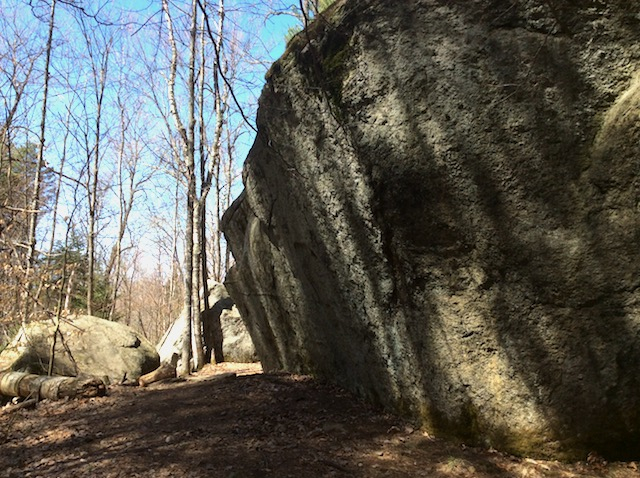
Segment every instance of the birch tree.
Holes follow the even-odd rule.
[[[202,288],[203,316],[210,309],[208,287],[207,232],[207,200],[215,180],[217,194],[220,175],[222,137],[229,93],[228,86],[221,81],[219,73],[226,71],[226,66],[222,65],[225,11],[224,0],[219,0],[217,11],[218,26],[216,36],[211,38],[214,63],[211,70],[211,84],[207,84],[206,52],[207,48],[207,1],[201,0],[199,4],[203,14],[201,32],[201,51],[199,89],[199,118],[200,122],[199,155],[199,175],[200,181],[199,194],[194,213],[196,236],[194,252],[196,259],[196,275]],[[206,351],[205,359],[211,360],[212,352],[216,362],[223,362],[221,328],[218,319],[213,318],[219,323],[207,324],[204,342]],[[215,116],[213,139],[209,144],[206,132],[204,95],[206,90],[212,91]]]
[[[168,95],[171,114],[181,142],[183,169],[186,180],[187,193],[186,206],[186,217],[184,257],[185,270],[184,279],[185,288],[184,295],[184,308],[187,320],[182,349],[181,366],[177,373],[181,375],[189,374],[191,370],[190,362],[193,353],[195,369],[202,365],[202,348],[201,331],[197,328],[200,323],[199,314],[199,301],[195,302],[194,297],[197,293],[197,286],[194,291],[193,273],[194,269],[194,218],[196,190],[195,165],[195,99],[196,77],[195,73],[197,30],[197,1],[193,0],[191,6],[191,19],[189,31],[189,37],[188,78],[185,87],[188,95],[187,106],[187,126],[185,127],[179,112],[176,99],[176,82],[178,62],[178,47],[168,0],[163,0],[162,4],[167,24],[168,36],[171,50],[170,71],[168,81]],[[191,335],[195,336],[195,347],[192,351]]]

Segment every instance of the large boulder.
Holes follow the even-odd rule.
[[[89,375],[108,378],[111,383],[135,383],[140,376],[154,370],[159,364],[159,358],[153,345],[139,333],[125,325],[91,316],[70,316],[61,320],[59,332],[56,336],[56,341],[53,368],[53,374],[65,376]],[[21,329],[13,340],[0,354],[0,371],[12,370],[38,374],[47,374],[49,365],[55,328],[53,321],[35,321]]]
[[[640,458],[640,10],[636,2],[575,0],[568,2],[545,1],[341,0],[292,40],[283,57],[272,66],[260,101],[257,138],[244,166],[245,191],[226,213],[223,226],[237,262],[225,283],[245,319],[265,370],[299,371],[330,378],[374,401],[414,417],[436,433],[517,453],[559,458],[584,458],[590,450],[615,458]]]

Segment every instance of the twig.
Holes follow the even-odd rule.
[[[257,128],[251,123],[245,114],[243,109],[235,94],[234,90],[222,67],[221,57],[221,53],[217,48],[213,48],[216,58],[216,66],[218,71],[235,103],[241,116],[247,125],[257,134],[258,132]],[[197,0],[198,5],[203,14],[203,15],[208,36],[214,45],[216,44],[209,21],[209,17],[205,7],[200,0]]]
[[[35,398],[31,398],[14,405],[8,406],[0,410],[0,415],[7,415],[15,412],[21,409],[33,407],[37,404],[38,400]]]
[[[332,460],[331,460],[324,458],[318,458],[318,462],[322,463],[328,466],[339,470],[345,473],[350,474],[352,473],[352,470],[351,470],[347,467],[340,464]]]

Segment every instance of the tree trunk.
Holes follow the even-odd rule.
[[[40,301],[40,296],[46,283],[46,280],[51,269],[53,255],[56,243],[56,236],[57,220],[59,212],[60,201],[60,197],[63,185],[64,169],[67,156],[67,147],[70,134],[70,125],[71,113],[69,109],[65,123],[64,130],[62,153],[60,157],[60,165],[57,173],[58,177],[54,195],[54,200],[52,210],[51,229],[49,246],[45,266],[45,274],[41,274],[39,287],[36,296],[36,302]],[[61,310],[61,298],[63,294],[63,290],[61,286],[58,297],[60,298],[56,313]],[[67,248],[65,245],[65,267],[66,265],[66,258]],[[69,229],[68,227],[65,242],[67,242]],[[76,182],[76,188],[79,186]]]
[[[0,395],[25,398],[36,396],[40,399],[58,400],[65,398],[87,398],[105,395],[107,390],[105,383],[101,379],[94,377],[53,377],[17,372],[2,372],[0,376]]]
[[[123,169],[127,128],[127,123],[125,115],[125,107],[122,99],[118,96],[118,105],[120,112],[120,143],[118,147],[117,173],[118,181],[119,208],[118,211],[118,233],[116,241],[113,246],[107,267],[107,274],[112,282],[111,300],[108,319],[114,321],[117,301],[121,282],[122,256],[122,248],[124,237],[126,233],[136,191],[135,180],[135,176],[137,168],[137,158],[133,158],[129,169],[128,186],[127,196],[125,196],[124,185],[124,176]]]
[[[204,95],[206,86],[205,81],[206,66],[205,17],[203,13],[200,37],[201,44],[200,57],[200,69],[198,89],[199,133],[199,160],[201,197],[197,203],[198,207],[195,218],[197,222],[196,229],[196,248],[194,252],[194,257],[199,263],[199,282],[202,293],[201,307],[197,315],[198,321],[198,326],[197,330],[201,335],[200,339],[196,338],[196,343],[202,344],[202,358],[203,364],[211,361],[211,352],[206,337],[206,326],[203,319],[210,307],[208,299],[209,294],[208,283],[208,267],[206,241],[206,215],[207,207],[206,200],[202,201],[203,190],[206,179],[207,169],[206,132],[204,114],[205,108]],[[202,8],[206,10],[207,4],[206,0],[201,3]]]
[[[214,304],[208,304],[208,278],[207,269],[206,226],[207,198],[212,186],[212,182],[215,178],[216,190],[216,214],[219,210],[220,194],[219,184],[220,180],[221,143],[226,105],[226,95],[221,94],[220,81],[218,71],[225,68],[217,63],[213,71],[213,81],[216,123],[210,157],[206,157],[202,146],[200,155],[201,187],[198,203],[199,209],[197,217],[197,249],[200,255],[202,271],[202,285],[204,293],[204,306],[200,316],[207,317],[206,322],[217,321],[206,325],[207,330],[205,334],[206,350],[205,360],[211,361],[212,352],[216,363],[224,361],[222,350],[222,340],[207,340],[216,335],[211,332],[221,329],[218,317],[210,312],[210,306]],[[220,63],[222,57],[224,22],[225,15],[224,0],[219,0],[218,13],[218,36],[213,45],[215,52],[215,62]],[[202,74],[201,79],[201,93],[205,90],[204,71],[204,55],[201,61]],[[204,28],[206,24],[205,10],[203,10],[203,53],[204,51]],[[220,262],[220,253],[213,259],[218,271]],[[219,246],[220,231],[216,230],[216,242]],[[202,115],[203,109],[201,105],[201,133],[204,122]],[[205,140],[203,132],[201,138],[201,146]],[[205,322],[202,318],[200,322]]]
[[[187,88],[189,92],[189,114],[188,133],[180,118],[175,93],[175,83],[177,74],[178,52],[168,0],[162,0],[162,6],[166,16],[169,41],[171,48],[171,63],[168,81],[168,91],[170,111],[181,139],[187,183],[187,196],[185,246],[184,256],[185,262],[184,281],[185,285],[184,298],[184,312],[187,316],[185,335],[180,366],[178,372],[179,376],[188,375],[191,371],[191,360],[192,354],[191,345],[192,327],[195,308],[193,301],[193,280],[194,202],[196,193],[195,188],[194,155],[194,132],[195,114],[194,109],[195,93],[194,89],[195,85],[195,54],[192,49],[195,47],[196,29],[195,8],[196,0],[192,3],[192,24],[190,32],[192,48],[189,63],[190,68]]]
[[[155,370],[151,372],[140,377],[138,381],[140,387],[145,387],[153,383],[164,380],[176,377],[176,368],[171,364],[163,363]]]
[[[194,370],[200,370],[204,365],[203,334],[202,319],[202,311],[200,306],[199,285],[202,285],[201,274],[207,272],[201,269],[201,255],[203,252],[201,248],[201,227],[200,222],[201,218],[200,209],[200,205],[198,201],[194,201],[193,208],[193,231],[195,238],[193,245],[192,253],[193,257],[192,261],[193,279],[192,281],[193,293],[192,303],[194,308],[192,318],[193,328],[192,332],[194,341],[193,348]],[[203,294],[207,293],[206,285],[203,289]]]
[[[85,30],[85,40],[91,62],[95,92],[96,107],[95,130],[95,142],[92,149],[93,159],[89,168],[88,191],[88,210],[89,214],[88,223],[87,251],[88,261],[87,286],[87,315],[94,315],[94,300],[96,268],[96,242],[99,204],[98,195],[98,183],[100,174],[100,154],[102,118],[102,112],[105,93],[111,45],[111,39],[106,43],[104,50],[97,53],[103,55],[97,59],[101,64],[97,67],[92,48],[90,33]]]
[[[24,306],[23,326],[27,322],[30,311],[30,306],[31,300],[29,297],[31,286],[31,272],[36,260],[36,228],[40,206],[43,177],[45,140],[48,92],[50,75],[49,70],[53,41],[52,42],[55,19],[56,0],[53,0],[51,4],[51,11],[49,21],[49,28],[46,51],[44,78],[44,83],[43,98],[41,116],[40,133],[37,162],[33,184],[28,231],[28,247],[26,267]]]

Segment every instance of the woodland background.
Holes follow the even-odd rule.
[[[285,47],[285,41],[330,2],[267,0],[256,1],[228,0],[100,0],[0,0],[0,304],[0,351],[23,323],[37,319],[59,319],[71,313],[85,313],[123,322],[142,331],[155,344],[173,319],[183,311],[190,314],[192,331],[199,336],[200,303],[207,296],[202,287],[210,278],[221,282],[232,261],[219,228],[220,218],[239,190],[239,170],[255,135],[253,118],[265,71]],[[200,359],[197,345],[194,351],[196,369]]]

